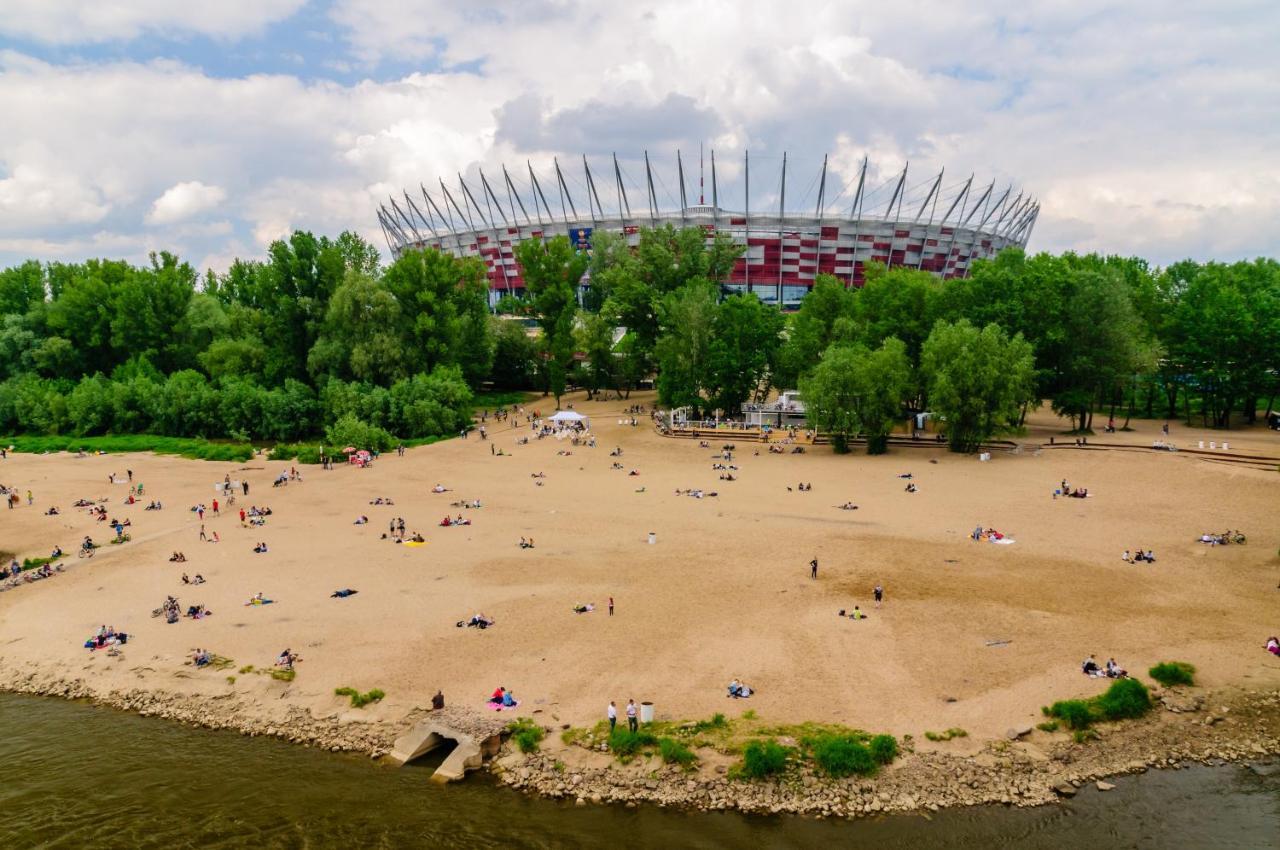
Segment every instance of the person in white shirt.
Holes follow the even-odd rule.
[[[607,708],[607,717],[611,734],[616,725],[617,717],[617,710],[614,702],[611,700]]]

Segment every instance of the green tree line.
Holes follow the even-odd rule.
[[[381,268],[375,248],[349,232],[332,239],[301,232],[272,244],[262,260],[236,260],[224,274],[200,274],[172,254],[160,253],[141,266],[106,259],[74,263],[28,262],[0,271],[0,433],[83,435],[137,433],[285,441],[303,440],[341,424],[343,434],[367,427],[408,439],[455,433],[467,422],[474,393],[483,389],[540,390],[559,398],[572,386],[624,394],[652,380],[663,404],[737,416],[742,403],[765,398],[771,389],[800,388],[816,422],[842,450],[858,434],[879,452],[891,427],[912,409],[941,413],[952,448],[965,451],[1022,421],[1031,405],[1045,399],[1078,430],[1092,429],[1094,415],[1168,417],[1224,428],[1273,407],[1280,367],[1280,265],[1271,259],[1229,264],[1182,262],[1161,270],[1135,258],[1002,252],[995,260],[975,263],[970,277],[948,281],[912,269],[871,267],[859,289],[822,274],[797,311],[788,315],[724,284],[741,249],[725,236],[667,226],[642,231],[634,249],[621,236],[597,232],[590,257],[576,251],[567,238],[522,242],[515,251],[527,285],[526,297],[500,301],[498,314],[523,316],[524,322],[491,315],[484,265],[431,250],[408,252]]]

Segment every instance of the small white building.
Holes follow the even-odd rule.
[[[775,401],[763,404],[747,403],[742,405],[743,420],[746,427],[757,427],[770,426],[775,428],[806,427],[806,409],[798,391],[789,390],[781,393]]]

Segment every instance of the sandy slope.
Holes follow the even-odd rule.
[[[219,464],[140,455],[84,458],[17,455],[0,464],[0,482],[36,492],[36,506],[0,511],[0,549],[43,555],[56,543],[72,552],[84,533],[104,541],[111,532],[69,505],[78,497],[110,497],[113,514],[133,519],[133,541],[84,562],[71,557],[67,574],[0,595],[0,668],[35,663],[110,686],[259,694],[327,712],[339,709],[334,686],[381,687],[389,695],[373,716],[397,716],[442,688],[451,702],[477,705],[499,684],[566,722],[592,723],[610,700],[653,700],[661,716],[688,717],[749,709],[778,720],[830,720],[899,734],[960,725],[979,738],[1034,718],[1049,699],[1098,692],[1104,684],[1079,675],[1079,659],[1091,652],[1139,671],[1168,657],[1195,662],[1206,685],[1280,683],[1280,663],[1259,648],[1279,627],[1280,478],[1274,473],[1214,464],[1183,455],[1069,449],[998,456],[989,464],[936,449],[895,451],[886,457],[759,454],[741,444],[739,482],[720,482],[708,449],[616,423],[622,403],[584,403],[575,407],[595,417],[598,448],[573,448],[551,439],[516,446],[524,430],[497,430],[493,441],[511,457],[493,457],[488,442],[455,440],[383,458],[373,469],[304,470],[305,482],[273,490],[280,463]],[[243,529],[232,515],[205,519],[222,543],[200,543],[190,504],[213,499],[212,484],[228,472],[251,481],[250,502],[276,511],[265,529]],[[304,657],[293,685],[183,666],[184,655],[195,645],[262,667],[288,646]],[[80,643],[104,622],[134,634],[122,662],[85,651]],[[148,615],[170,593],[216,612],[210,619],[169,625]],[[128,467],[167,508],[159,514],[121,505],[127,487],[106,482]],[[1235,451],[1280,455],[1280,436],[1259,430],[1229,435]],[[430,545],[411,550],[378,538],[394,515],[427,536]],[[471,527],[435,526],[459,497],[482,499]],[[1192,542],[1201,530],[1245,530],[1249,545],[1211,548]],[[835,617],[839,608],[870,607],[874,583],[886,587],[886,606],[861,623]],[[967,534],[978,523],[1015,536],[1012,547],[972,543]],[[760,691],[750,702],[726,701],[722,686],[737,675]],[[1095,494],[1087,500],[1052,500],[1052,489],[1063,477]],[[1124,564],[1119,553],[1138,546],[1156,550],[1156,566]],[[455,628],[455,622],[480,610],[499,621],[488,631]],[[1113,440],[1148,445],[1159,426],[1140,422],[1140,431]],[[702,501],[672,494],[688,486],[720,491]],[[638,478],[610,468],[615,444]],[[1029,447],[1058,426],[1045,416],[1027,441]],[[258,590],[278,601],[261,609],[241,605]],[[897,473],[910,471],[921,492],[907,495]],[[200,589],[180,585],[183,571],[209,579]],[[1173,440],[1221,439],[1175,428]],[[597,603],[595,614],[572,614],[577,601]],[[353,599],[330,599],[331,590],[358,588]],[[189,564],[167,563],[173,549],[185,550]],[[819,581],[808,579],[808,560],[820,560]],[[394,498],[394,507],[369,506],[376,495]],[[813,492],[787,492],[799,481],[813,482]],[[536,539],[536,550],[518,549],[521,535]],[[847,499],[862,506],[856,513],[834,509]],[[436,481],[454,489],[442,496],[428,492]],[[59,518],[41,514],[50,503],[65,509]],[[258,539],[271,546],[264,556],[250,551]],[[612,594],[618,616],[602,610]]]

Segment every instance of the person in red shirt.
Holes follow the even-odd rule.
[[[219,503],[215,498],[212,502],[212,511],[214,515],[219,515]]]

